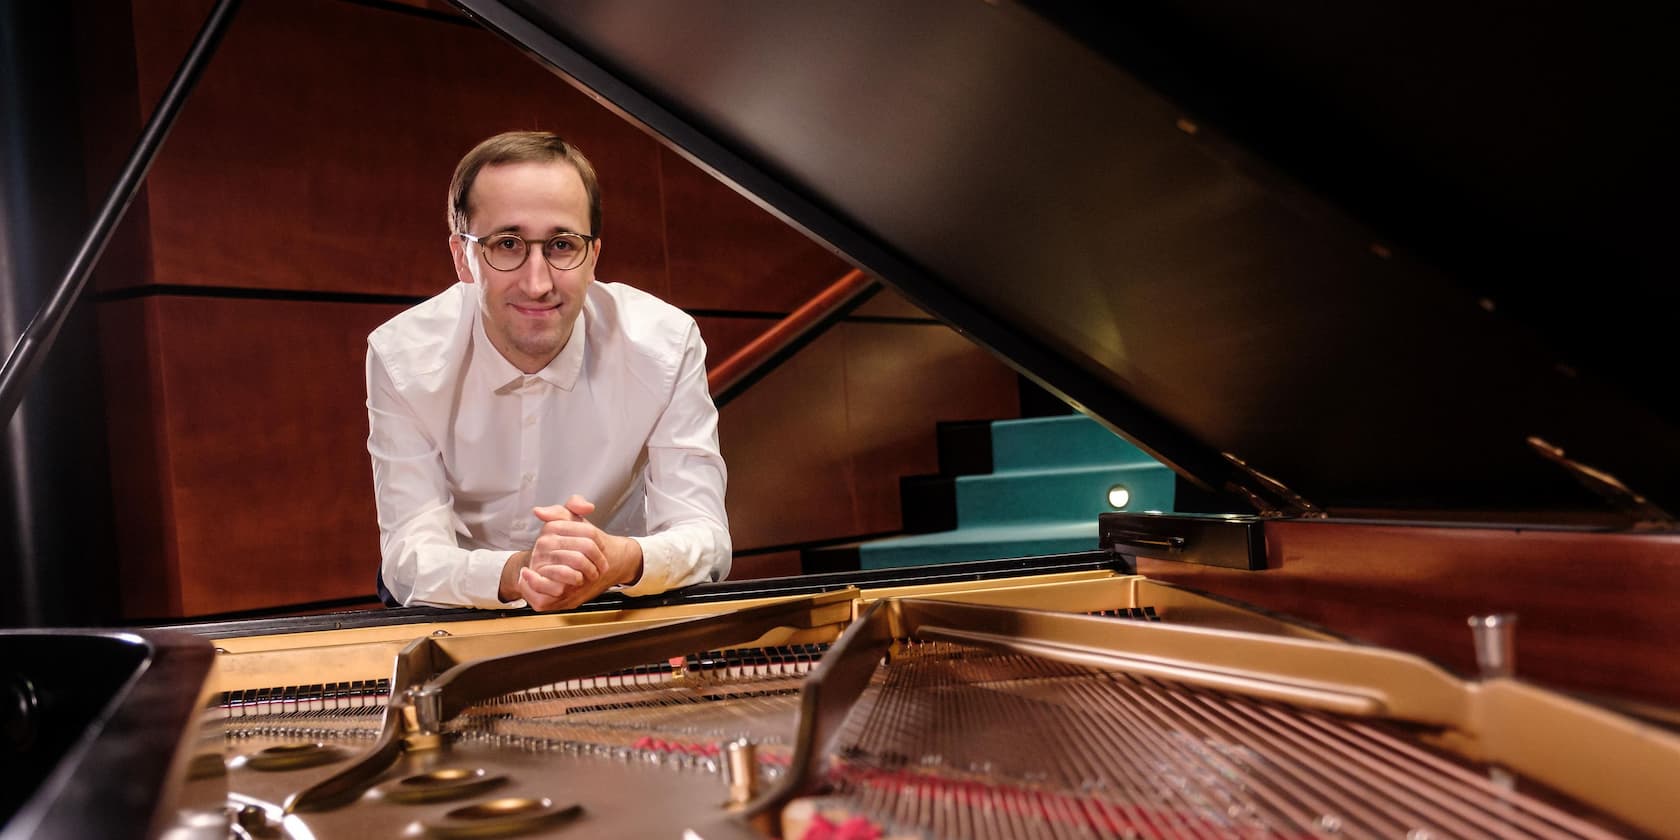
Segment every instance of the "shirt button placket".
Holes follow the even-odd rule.
[[[535,504],[535,482],[537,466],[540,458],[540,438],[538,434],[538,408],[542,390],[538,381],[531,378],[521,393],[521,411],[523,419],[521,431],[521,451],[520,455],[521,477],[520,497],[526,510],[522,513],[527,516],[529,507]]]

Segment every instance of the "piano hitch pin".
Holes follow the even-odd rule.
[[[1483,679],[1514,676],[1515,669],[1514,630],[1518,620],[1516,614],[1501,613],[1473,616],[1467,620],[1472,632],[1476,660]]]

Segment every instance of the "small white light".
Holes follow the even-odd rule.
[[[1108,505],[1118,510],[1126,507],[1130,500],[1130,490],[1123,485],[1113,485],[1107,492]]]

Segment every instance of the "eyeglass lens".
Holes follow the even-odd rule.
[[[512,234],[500,234],[484,238],[482,244],[486,261],[494,268],[504,271],[510,271],[522,266],[526,259],[528,247],[525,239]],[[587,253],[587,240],[576,234],[562,233],[554,236],[543,243],[543,254],[548,263],[557,270],[568,270],[580,265]]]

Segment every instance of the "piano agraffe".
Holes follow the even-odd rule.
[[[167,696],[152,719],[176,737],[133,746],[161,770],[100,800],[98,758],[134,745],[131,703],[84,724],[104,752],[65,747],[58,775],[12,817],[4,835],[103,833],[278,836],[1274,837],[1680,836],[1669,802],[1680,765],[1674,595],[1680,592],[1676,402],[1643,368],[1656,352],[1657,245],[1625,210],[1651,183],[1617,176],[1661,159],[1654,139],[1593,132],[1608,103],[1661,105],[1637,48],[1597,21],[1537,10],[1254,11],[1212,3],[1153,4],[1100,20],[1077,4],[972,2],[719,5],[461,0],[470,14],[1175,468],[1206,515],[1105,517],[1102,546],[1085,555],[731,584],[556,616],[404,612],[192,628],[217,654],[172,635],[119,639],[135,677],[114,695]],[[54,658],[37,657],[8,676],[17,733],[41,732]],[[152,661],[191,675],[162,690],[145,678]]]

